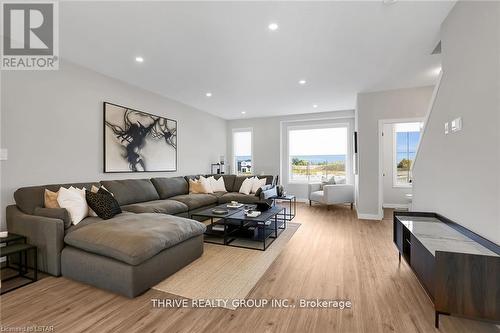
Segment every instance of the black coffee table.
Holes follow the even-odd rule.
[[[286,214],[286,208],[279,206],[274,206],[263,212],[257,217],[250,217],[246,216],[245,211],[241,210],[230,216],[228,223],[232,225],[236,225],[238,228],[229,232],[228,234],[235,237],[226,245],[237,247],[252,249],[258,249],[264,251],[279,235],[278,230],[286,228],[286,220],[279,217],[280,214]],[[233,241],[238,240],[239,239],[250,240],[258,244],[258,247],[243,245],[239,245]]]
[[[204,241],[208,243],[212,243],[222,245],[226,245],[227,241],[227,237],[228,227],[227,219],[232,215],[243,209],[244,208],[228,208],[227,204],[223,204],[216,207],[208,208],[198,212],[191,214],[191,217],[195,216],[204,217],[210,220],[211,224],[207,225],[207,229],[205,233]],[[217,214],[212,211],[215,209],[225,209],[229,211],[225,214]]]
[[[215,214],[212,207],[191,215],[205,217],[212,221],[207,227],[205,242],[229,246],[260,250],[265,251],[270,244],[279,236],[279,230],[286,229],[286,219],[280,218],[280,215],[286,214],[286,208],[276,205],[263,212],[257,217],[248,217],[245,213],[245,209],[254,209],[255,205],[246,205],[241,208],[233,209],[227,208],[227,204],[216,206],[216,208],[228,209],[228,214]],[[239,240],[246,244],[250,243],[259,245],[253,246],[237,244]],[[219,241],[215,241],[214,238],[219,238]]]

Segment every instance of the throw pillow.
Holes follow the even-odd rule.
[[[251,193],[257,193],[258,189],[263,186],[266,185],[266,178],[258,179],[260,178],[255,177],[252,186]]]
[[[323,190],[324,185],[334,185],[336,184],[335,177],[336,176],[332,176],[328,181],[322,181],[322,182],[320,186],[320,190]]]
[[[45,189],[44,196],[44,207],[47,208],[60,208],[60,207],[57,201],[58,193],[59,192],[54,192],[47,189]]]
[[[216,180],[214,176],[212,176],[208,178],[212,187],[212,190],[215,192],[227,192],[224,181],[223,177],[220,177]]]
[[[192,194],[200,193],[204,193],[205,190],[200,180],[194,179],[189,179],[189,193]]]
[[[203,176],[202,177],[201,175],[199,180],[202,185],[203,189],[203,193],[208,193],[213,194],[214,192],[212,188],[211,184],[209,180]]]
[[[250,194],[251,191],[253,186],[254,178],[255,177],[249,177],[251,178],[246,178],[243,182],[239,190],[239,193],[242,193],[247,195]]]
[[[116,199],[107,191],[101,188],[100,188],[97,193],[90,191],[86,191],[86,199],[88,204],[96,213],[99,217],[105,220],[109,219],[122,212],[122,211]]]
[[[62,187],[59,189],[57,201],[60,207],[66,209],[70,215],[71,223],[75,225],[81,221],[88,216],[88,207],[87,202],[85,198],[85,190],[72,187],[68,189]]]
[[[115,196],[110,192],[103,186],[97,187],[94,185],[92,185],[91,190],[92,193],[98,193],[98,191],[103,190],[102,194],[107,194],[113,196]],[[97,217],[98,216],[94,210],[89,206],[89,210],[88,215],[93,217]]]

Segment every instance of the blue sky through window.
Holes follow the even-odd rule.
[[[396,132],[396,142],[397,164],[403,159],[407,159],[414,160],[420,136],[420,132]]]

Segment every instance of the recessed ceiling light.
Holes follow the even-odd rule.
[[[212,93],[210,92],[208,92],[204,95],[206,95],[206,97],[212,97]]]
[[[246,111],[241,111],[241,114],[246,114]]]
[[[270,23],[268,26],[269,30],[274,31],[278,30],[279,27],[277,23]]]
[[[319,105],[315,104],[314,103],[313,108],[317,108],[318,106]]]
[[[306,80],[302,79],[303,80],[299,80],[298,82],[300,85],[304,85],[308,82]]]
[[[395,3],[399,0],[383,0],[383,3],[387,5],[390,5]]]
[[[136,57],[135,60],[137,62],[142,63],[144,61],[143,57]]]

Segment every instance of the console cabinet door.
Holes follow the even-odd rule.
[[[434,275],[435,259],[433,255],[411,234],[411,262],[410,264],[417,276],[420,281],[423,285],[430,297],[434,300]]]
[[[393,240],[399,251],[401,254],[403,251],[403,226],[401,222],[395,219],[393,223]]]

